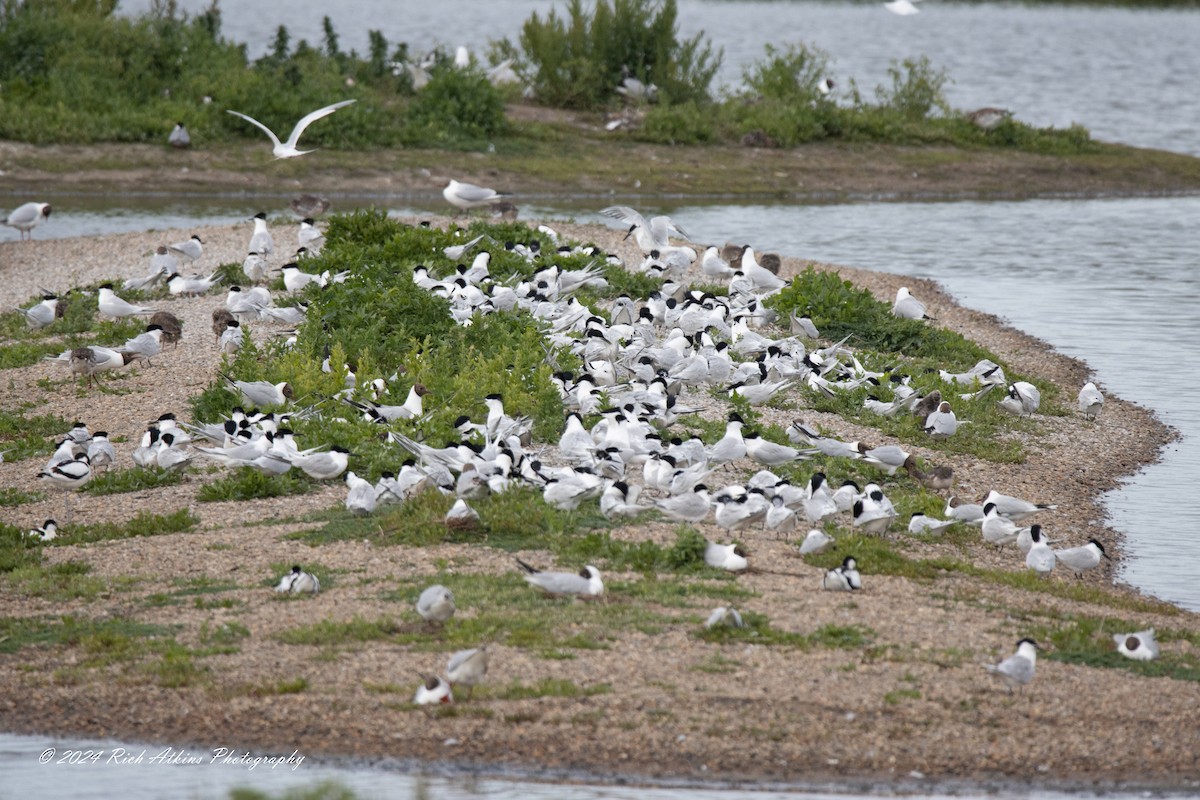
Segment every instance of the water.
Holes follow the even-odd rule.
[[[1191,10],[1057,7],[1014,4],[925,4],[916,16],[900,18],[884,10],[881,3],[850,4],[767,0],[678,0],[680,36],[689,37],[702,31],[726,53],[717,84],[739,86],[744,68],[762,59],[767,40],[778,46],[800,42],[822,49],[831,56],[830,72],[843,91],[853,79],[868,98],[878,84],[890,84],[887,71],[893,62],[925,55],[954,80],[945,90],[951,106],[968,110],[984,106],[1009,107],[1020,120],[1040,126],[1084,125],[1099,139],[1200,155],[1200,93],[1193,91],[1195,75],[1200,74],[1200,15]],[[225,38],[246,43],[252,59],[268,52],[278,25],[285,23],[294,38],[321,43],[323,15],[331,15],[343,49],[367,52],[367,31],[378,28],[391,43],[406,42],[415,53],[440,45],[452,49],[461,43],[480,55],[491,40],[518,37],[522,22],[532,13],[566,5],[545,0],[451,0],[433,4],[384,0],[358,0],[353,6],[334,9],[319,0],[277,0],[271,3],[224,3],[221,8]],[[178,0],[178,8],[192,14],[204,10],[212,0]],[[121,11],[132,14],[145,11],[153,0],[124,0]],[[764,37],[767,31],[787,31],[786,38]]]
[[[322,782],[333,782],[352,791],[358,800],[662,800],[763,800],[786,797],[795,800],[846,800],[877,796],[819,791],[756,791],[747,789],[646,786],[620,786],[562,782],[547,783],[466,775],[454,777],[412,775],[377,767],[349,767],[316,763],[307,758],[295,770],[286,765],[271,769],[266,762],[252,769],[240,763],[226,763],[208,748],[172,748],[182,759],[195,759],[201,763],[173,764],[163,754],[167,746],[92,740],[73,740],[0,733],[0,800],[35,797],[41,800],[157,800],[166,796],[183,800],[227,800],[234,789],[248,788],[278,796],[290,791],[310,790]],[[952,794],[920,793],[930,800],[972,800],[985,797],[994,800],[1088,800],[1098,795],[1015,789],[972,793],[957,786]],[[1104,793],[1105,800],[1131,800],[1145,795],[1132,793]],[[115,763],[113,759],[133,758],[141,754],[141,763]],[[78,760],[82,753],[99,754],[94,760]],[[52,748],[46,764],[40,762]]]

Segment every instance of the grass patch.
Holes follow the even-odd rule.
[[[184,508],[170,514],[160,515],[144,511],[140,512],[132,519],[122,523],[98,523],[90,525],[71,525],[60,529],[59,536],[46,544],[50,546],[79,544],[92,542],[171,534],[188,531],[198,525],[200,520]]]
[[[12,617],[0,618],[0,653],[13,654],[27,647],[54,646],[83,647],[90,657],[98,657],[104,663],[109,662],[104,653],[134,654],[137,642],[143,639],[170,635],[170,627],[147,624],[119,618],[94,619],[65,615],[55,619],[26,617]]]
[[[317,646],[331,648],[372,641],[389,640],[401,631],[401,625],[391,618],[385,617],[369,620],[356,615],[352,619],[345,621],[325,620],[281,632],[275,637],[281,642],[287,644]]]
[[[767,615],[755,612],[744,612],[742,616],[745,626],[741,628],[722,626],[704,629],[696,633],[697,638],[710,643],[751,643],[774,646],[794,647],[805,650],[815,647],[854,649],[868,645],[874,632],[863,626],[842,626],[827,624],[810,634],[782,631],[771,627]]]
[[[17,410],[0,409],[0,450],[7,451],[4,458],[9,461],[17,461],[33,456],[39,456],[48,452],[47,441],[53,437],[65,435],[73,426],[70,422],[59,416],[51,414],[24,416]],[[27,405],[23,410],[32,409],[33,405]]]
[[[105,471],[95,476],[80,490],[88,494],[99,496],[154,489],[181,483],[184,476],[184,469],[166,470],[155,467],[146,467],[136,466],[130,468]]]
[[[1046,624],[1030,633],[1041,644],[1051,644],[1042,654],[1046,659],[1098,668],[1123,670],[1148,677],[1166,677],[1176,680],[1200,682],[1200,657],[1191,651],[1184,653],[1162,652],[1157,660],[1143,662],[1129,659],[1116,651],[1112,634],[1138,631],[1143,627],[1131,621],[1078,616],[1070,616],[1057,625]],[[1200,635],[1164,630],[1155,634],[1161,643],[1185,638],[1194,645],[1200,645]]]
[[[77,599],[94,600],[109,588],[105,579],[90,576],[91,565],[84,562],[68,561],[45,566],[33,565],[18,567],[9,572],[4,582],[9,590],[17,594],[52,601],[65,601]]]
[[[475,692],[478,697],[499,700],[519,700],[546,697],[564,697],[568,698],[587,697],[611,693],[613,688],[608,682],[587,687],[580,687],[572,681],[564,679],[544,678],[536,683],[528,685],[515,681],[504,687],[483,686]]]
[[[0,488],[0,507],[15,507],[29,503],[38,502],[45,496],[39,492],[29,492],[13,487]]]
[[[298,470],[292,470],[283,475],[269,475],[251,467],[241,467],[218,479],[202,486],[197,495],[197,499],[202,502],[242,501],[255,499],[305,494],[314,491],[317,483]]]

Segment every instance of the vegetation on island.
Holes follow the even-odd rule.
[[[281,133],[310,111],[342,98],[359,101],[306,130],[304,144],[317,148],[359,150],[401,147],[518,148],[548,135],[538,123],[517,123],[505,117],[505,101],[523,97],[538,105],[624,117],[611,139],[666,144],[736,143],[783,148],[820,141],[950,145],[968,148],[998,147],[1057,154],[1092,152],[1099,147],[1080,125],[1064,130],[1034,128],[1007,117],[986,131],[947,104],[942,90],[949,77],[923,57],[893,64],[887,85],[866,89],[835,74],[829,55],[807,44],[767,45],[763,59],[745,71],[743,86],[714,95],[711,84],[723,54],[702,34],[682,40],[678,37],[676,0],[601,0],[593,5],[569,0],[564,11],[529,17],[517,41],[493,41],[488,60],[508,63],[521,82],[504,83],[474,58],[465,69],[440,50],[418,59],[404,43],[391,43],[378,31],[371,31],[367,54],[342,50],[332,19],[325,17],[322,42],[295,41],[282,25],[268,54],[250,61],[245,45],[223,38],[218,3],[191,17],[168,1],[135,18],[115,14],[116,0],[21,0],[0,6],[0,138],[35,143],[161,142],[177,120],[185,123],[198,147],[262,134],[226,110],[240,110]],[[626,77],[654,89],[641,98],[617,92]]]

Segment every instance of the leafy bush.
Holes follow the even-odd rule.
[[[712,107],[702,106],[693,101],[688,101],[680,104],[655,106],[647,112],[638,136],[643,141],[668,144],[697,144],[713,141],[716,137]]]
[[[483,140],[502,132],[505,126],[504,103],[502,96],[483,74],[473,69],[460,69],[448,64],[436,67],[431,74],[430,81],[413,100],[406,113],[406,141],[429,146]]]
[[[880,106],[890,109],[910,119],[923,119],[932,115],[935,110],[944,114],[951,111],[942,90],[948,79],[944,70],[934,70],[926,56],[916,59],[906,59],[899,65],[893,62],[887,71],[891,81],[891,88],[879,87],[875,91]]]
[[[538,101],[549,106],[593,110],[609,104],[616,96],[616,87],[625,73],[658,87],[658,95],[666,104],[708,100],[708,88],[722,60],[722,51],[715,52],[702,33],[682,42],[677,39],[677,9],[675,0],[664,0],[658,9],[651,0],[599,0],[589,12],[580,0],[570,0],[564,18],[553,9],[543,18],[535,12],[524,24],[519,38],[520,51],[506,40],[498,44],[498,55],[515,58],[518,70],[532,87]]]

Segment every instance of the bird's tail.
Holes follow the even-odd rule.
[[[521,569],[530,574],[536,574],[541,571],[518,558],[514,558]]]

